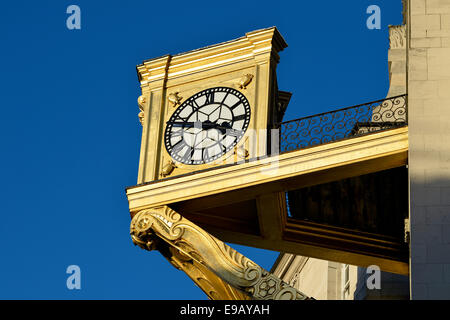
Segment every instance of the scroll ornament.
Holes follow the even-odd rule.
[[[145,113],[144,112],[145,107],[146,99],[144,95],[140,95],[138,99],[138,104],[140,111],[139,115],[138,113],[139,120],[141,124],[142,125],[143,125]]]
[[[262,268],[221,241],[214,237],[167,206],[139,211],[131,220],[130,232],[133,242],[145,250],[160,250],[158,243],[163,242],[186,259],[191,259],[198,266],[197,271],[203,269],[210,273],[209,278],[214,274],[217,280],[209,283],[220,281],[231,286],[251,299],[266,300],[270,299],[279,300],[304,300],[309,298]]]

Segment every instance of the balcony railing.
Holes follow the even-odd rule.
[[[407,106],[406,95],[400,95],[359,105],[284,122],[280,123],[280,152],[285,152],[302,149],[318,145],[364,135],[377,131],[401,127],[407,125]]]

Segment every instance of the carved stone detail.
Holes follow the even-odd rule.
[[[405,49],[406,47],[406,25],[399,25],[397,26],[389,26],[389,31],[390,49]]]
[[[170,208],[164,206],[140,211],[134,217],[131,222],[130,231],[133,242],[145,250],[152,250],[157,249],[161,251],[159,243],[163,242],[181,255],[181,259],[175,259],[173,264],[184,271],[189,267],[190,273],[209,271],[206,276],[207,286],[213,286],[217,284],[223,289],[224,284],[228,284],[239,293],[245,293],[250,299],[271,299],[304,300],[308,297],[301,293],[262,268],[221,241],[211,235]],[[191,266],[184,265],[178,260],[192,261]],[[204,286],[200,287],[205,291]]]
[[[249,153],[247,149],[242,145],[238,147],[237,147],[235,152],[237,156],[241,159],[246,159],[249,155]]]
[[[250,74],[246,74],[239,80],[238,85],[240,89],[246,89],[246,88],[251,82],[254,77],[254,75]]]
[[[172,102],[173,107],[176,107],[178,104],[179,106],[182,99],[182,97],[177,94],[180,92],[173,92],[175,93],[170,93],[168,96],[168,100],[171,104]]]
[[[138,104],[140,111],[139,115],[138,113],[139,120],[142,126],[143,124],[145,115],[144,110],[145,109],[146,97],[143,95],[142,95],[138,97]]]
[[[245,293],[232,287],[214,274],[213,272],[203,265],[197,262],[191,258],[185,255],[173,247],[167,246],[171,255],[165,255],[166,259],[176,268],[186,273],[206,294],[211,300],[246,300],[251,299]]]
[[[164,177],[169,176],[173,171],[176,167],[175,163],[172,161],[167,161],[165,165],[163,167],[161,171],[161,176]]]

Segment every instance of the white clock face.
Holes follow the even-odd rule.
[[[245,96],[240,92],[232,88],[224,87],[217,87],[204,90],[194,95],[182,103],[175,111],[167,123],[164,138],[166,150],[175,161],[190,165],[198,165],[211,162],[221,157],[230,150],[240,141],[248,127],[250,120],[250,106]]]

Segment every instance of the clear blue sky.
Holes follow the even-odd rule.
[[[290,46],[282,53],[278,74],[279,89],[294,92],[285,120],[384,98],[388,89],[387,55],[388,43],[387,24],[401,24],[401,0],[293,1],[103,1],[10,1],[2,3],[0,10],[0,101],[1,181],[0,204],[0,299],[205,299],[205,295],[181,272],[175,269],[157,252],[146,252],[133,245],[129,236],[129,213],[124,187],[136,184],[141,131],[136,100],[140,93],[135,67],[144,60],[170,53],[174,54],[237,38],[252,30],[276,25]],[[241,252],[269,270],[279,253],[235,246]],[[82,289],[70,291],[66,287],[66,267],[73,264],[79,265],[82,273]],[[368,30],[366,26],[366,8],[373,3],[381,8],[381,30]],[[76,3],[81,9],[81,30],[66,29],[66,7]]]

